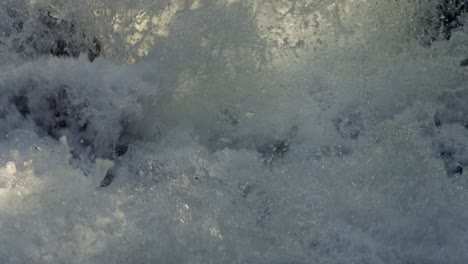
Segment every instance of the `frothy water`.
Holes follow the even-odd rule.
[[[457,1],[448,9],[448,2],[428,3],[347,0],[305,1],[234,0],[152,1],[97,1],[9,0],[0,4],[0,218],[0,263],[426,263],[465,263],[468,259],[468,191],[468,146],[467,69],[465,65],[468,30],[464,28],[466,7]]]

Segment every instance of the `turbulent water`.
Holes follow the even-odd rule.
[[[463,12],[443,11],[448,1],[316,0],[82,0],[8,0],[0,3],[0,236],[0,263],[443,263],[464,263],[468,262],[468,105],[468,68],[463,67],[467,57],[468,29],[462,26],[468,18]],[[100,56],[91,62],[88,55],[99,44]],[[68,49],[60,50],[60,38]]]

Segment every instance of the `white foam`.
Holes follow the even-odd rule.
[[[440,128],[434,124],[434,113],[461,103],[443,99],[449,93],[463,99],[467,73],[459,64],[464,55],[465,28],[456,33],[450,41],[435,42],[429,47],[421,44],[423,29],[431,23],[423,19],[436,10],[431,5],[385,1],[213,1],[60,1],[42,0],[21,2],[9,1],[0,6],[0,17],[10,26],[16,20],[4,11],[14,6],[31,16],[17,36],[0,38],[7,53],[1,53],[0,97],[0,263],[7,263],[273,263],[464,263],[468,258],[465,224],[468,217],[466,171],[449,178],[438,148],[440,144],[453,145],[455,162],[465,162],[468,156],[464,151],[468,134],[457,114],[444,116]],[[104,55],[91,64],[83,53],[79,59],[55,58],[42,54],[13,54],[15,37],[26,38],[34,29],[35,9],[48,5],[56,9],[54,15],[75,21],[77,26],[101,37]],[[55,140],[37,122],[51,119],[43,99],[65,84],[72,105],[81,107],[77,111],[91,121],[93,152],[86,152],[80,133],[71,130]],[[113,160],[105,158],[122,136],[122,116],[129,122],[128,153]],[[9,100],[11,96],[21,94],[28,90],[29,105],[34,112],[25,118]],[[107,188],[96,188],[112,166],[117,179]],[[464,106],[453,109],[463,117]]]

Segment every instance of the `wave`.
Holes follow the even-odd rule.
[[[199,263],[461,263],[468,259],[465,223],[468,217],[466,188],[467,144],[465,48],[468,32],[464,26],[466,8],[460,1],[431,3],[378,1],[222,1],[208,0],[186,1],[70,1],[10,1],[0,4],[0,120],[0,263],[126,263],[130,262]]]

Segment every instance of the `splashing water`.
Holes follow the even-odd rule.
[[[466,7],[461,1],[421,3],[414,1],[307,0],[301,1],[235,0],[99,1],[9,0],[0,4],[0,250],[0,263],[409,263],[465,263],[468,259],[468,202],[468,161],[467,74],[465,65],[468,30],[464,28]]]

